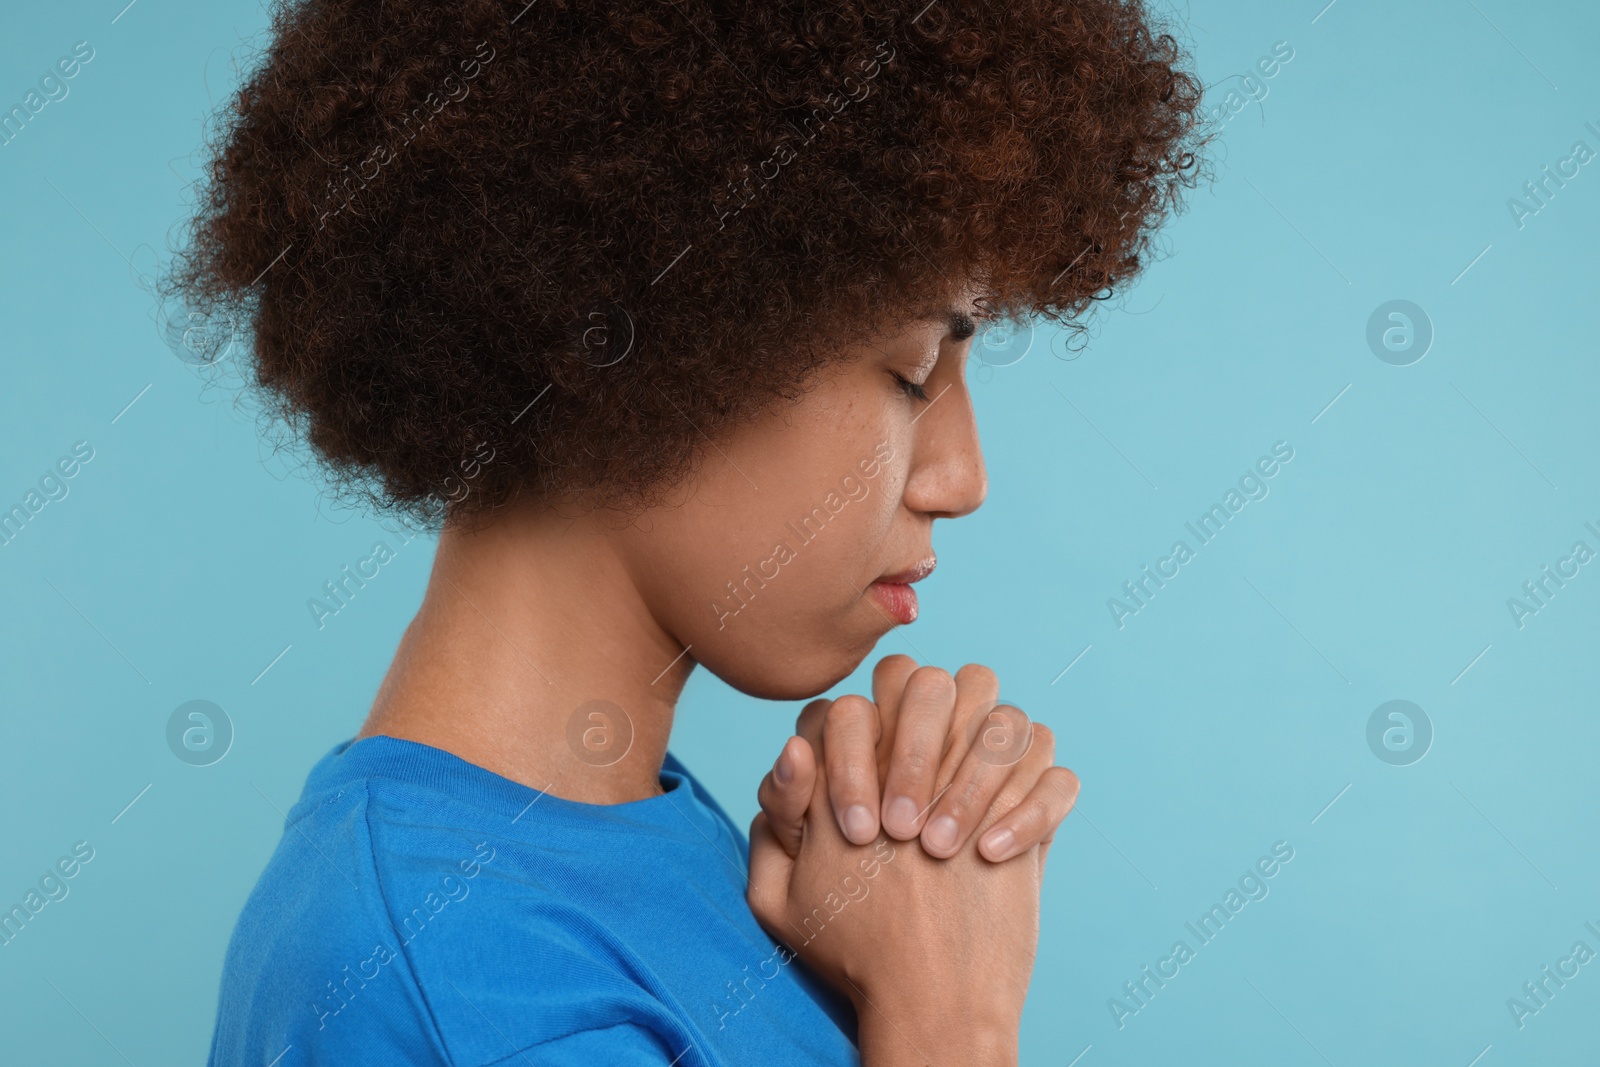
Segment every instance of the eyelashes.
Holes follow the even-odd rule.
[[[928,401],[928,395],[925,388],[922,384],[913,382],[896,372],[890,372],[902,390],[907,396],[923,402]]]
[[[973,318],[964,313],[958,312],[951,317],[949,337],[958,342],[964,342],[976,334],[978,327]],[[929,402],[929,397],[924,384],[911,381],[896,371],[890,370],[891,374],[904,394],[920,402]]]

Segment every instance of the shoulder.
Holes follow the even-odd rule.
[[[288,815],[280,842],[247,900],[234,929],[225,957],[212,1048],[213,1064],[269,1063],[290,1046],[329,1057],[358,1056],[364,1046],[413,1048],[416,1062],[448,1062],[425,1057],[424,1049],[442,1053],[437,1036],[423,1018],[405,1008],[416,997],[417,983],[395,941],[381,889],[381,875],[374,865],[367,821],[369,800],[365,781],[304,795]]]
[[[281,841],[245,905],[227,950],[212,1051],[213,1064],[269,1063],[287,1047],[297,1047],[308,1062],[371,1062],[388,1054],[396,1062],[478,1065],[536,1046],[587,1048],[586,1042],[670,1045],[673,1022],[639,981],[627,953],[590,915],[566,884],[578,842],[552,842],[548,851],[505,834],[501,819],[419,784],[372,776],[306,795],[290,813]]]

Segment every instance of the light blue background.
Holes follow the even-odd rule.
[[[1053,849],[1023,1048],[1025,1064],[1578,1064],[1600,1047],[1600,962],[1590,963],[1519,1031],[1505,1002],[1600,923],[1597,682],[1600,564],[1590,564],[1519,630],[1505,602],[1600,523],[1596,428],[1600,163],[1590,163],[1519,229],[1506,202],[1600,123],[1600,11],[1581,3],[1194,0],[1183,12],[1212,105],[1280,39],[1296,53],[1222,135],[1215,181],[1161,237],[1165,256],[1124,301],[1103,309],[1087,351],[1066,362],[1043,334],[1019,364],[972,371],[992,487],[978,514],[935,531],[942,566],[924,587],[924,618],[880,645],[953,667],[970,659],[996,668],[1006,696],[1052,727],[1084,790]],[[113,2],[11,9],[0,45],[0,102],[9,108],[79,39],[97,55],[0,155],[4,227],[0,503],[9,508],[80,438],[96,456],[0,555],[3,639],[0,900],[8,908],[79,839],[96,857],[0,956],[0,1043],[6,1063],[168,1065],[204,1059],[225,940],[313,760],[356,729],[427,579],[431,542],[416,539],[319,633],[304,602],[385,534],[370,520],[332,510],[314,482],[274,456],[228,390],[208,389],[159,339],[134,274],[180,216],[203,116],[236,80],[228,59],[266,23],[255,3],[160,0]],[[674,748],[742,822],[798,708],[743,699],[702,672],[689,685]],[[1119,631],[1105,604],[1279,439],[1296,451],[1269,487]],[[1106,1003],[1177,940],[1277,840],[1296,851],[1269,887],[1119,1030]],[[163,737],[170,711],[195,697],[217,701],[238,729],[232,752],[206,769],[175,760]],[[1410,367],[1381,363],[1364,341],[1368,314],[1396,297],[1421,304],[1437,329],[1431,352]],[[1388,766],[1366,746],[1368,714],[1395,697],[1425,708],[1437,735],[1420,763]]]

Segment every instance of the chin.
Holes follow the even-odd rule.
[[[731,687],[746,695],[766,700],[783,701],[809,700],[830,690],[854,672],[873,650],[882,634],[873,634],[849,645],[842,644],[835,635],[821,637],[799,649],[792,635],[774,635],[772,640],[733,648],[717,648],[696,658],[698,663]]]

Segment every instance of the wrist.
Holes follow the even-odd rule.
[[[858,1020],[858,1045],[864,1067],[942,1067],[947,1064],[965,1067],[1017,1067],[1019,1060],[1019,1021],[1003,1012],[982,1009],[971,1003],[942,1004],[931,1001],[907,1005],[867,999],[863,994],[854,996]]]

